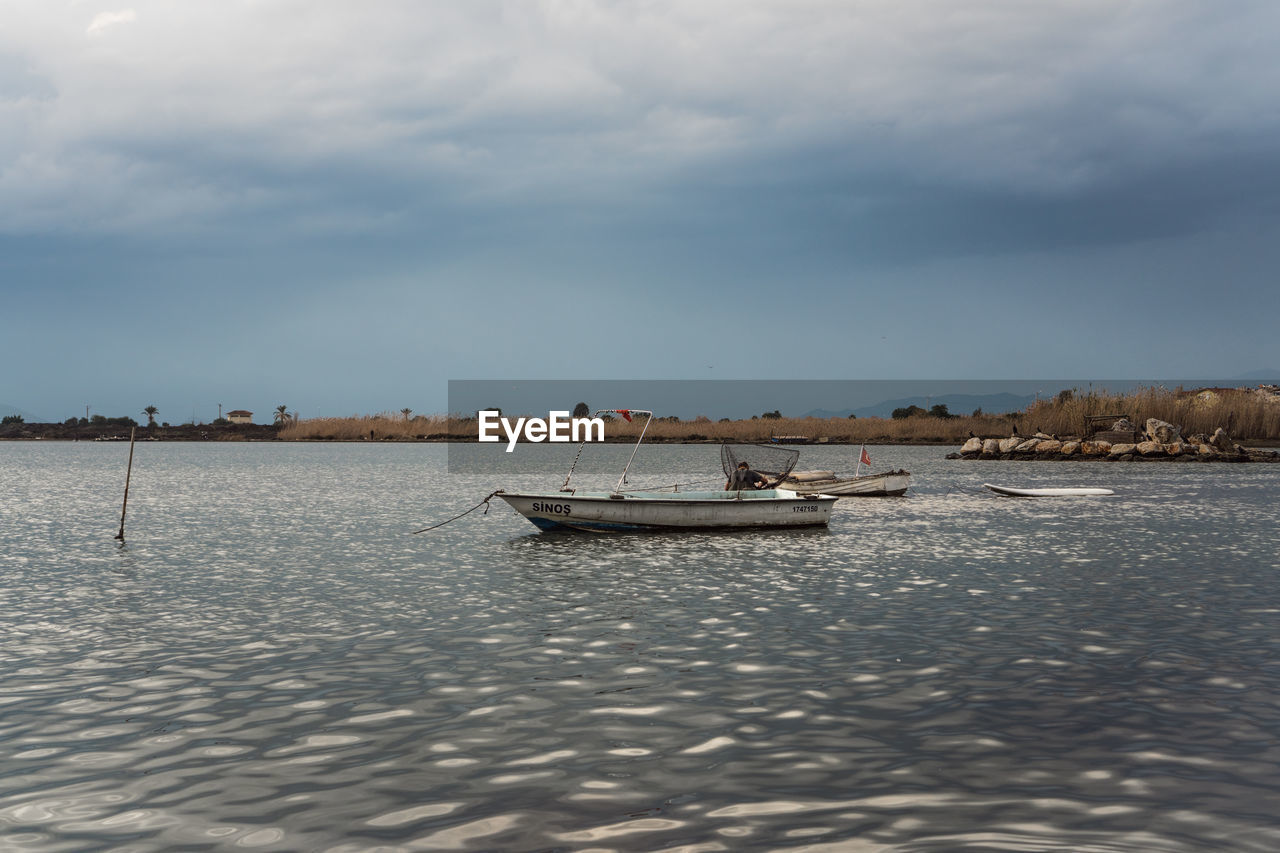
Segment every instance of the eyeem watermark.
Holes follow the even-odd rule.
[[[528,442],[559,442],[604,441],[604,418],[570,417],[570,411],[550,411],[548,419],[519,417],[513,425],[510,419],[502,417],[500,411],[492,410],[478,411],[478,441],[483,442],[497,442],[501,440],[499,429],[507,436],[506,452],[511,453],[522,436]]]

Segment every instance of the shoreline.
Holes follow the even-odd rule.
[[[135,441],[154,443],[164,442],[177,443],[203,442],[208,443],[243,442],[293,444],[307,443],[332,444],[481,444],[476,437],[441,436],[413,437],[385,436],[373,438],[319,437],[282,438],[276,435],[218,434],[204,435],[137,435]],[[791,442],[772,442],[767,439],[741,441],[704,438],[675,438],[660,436],[646,436],[644,444],[718,445],[726,443],[758,444],[785,447],[913,446],[953,447],[955,442],[938,439],[899,439],[887,438],[866,440]],[[0,435],[0,441],[47,441],[61,443],[93,442],[106,443],[129,442],[127,430],[123,435],[107,434],[80,437],[44,434]],[[628,445],[635,444],[635,436],[623,435],[589,443]],[[521,439],[518,445],[545,444],[550,442],[531,442]],[[574,442],[555,442],[569,444]]]
[[[157,428],[156,434],[147,434],[144,427],[135,438],[136,442],[203,443],[361,444],[481,444],[476,437],[431,435],[423,437],[384,436],[375,438],[321,437],[281,438],[276,427],[241,425],[232,428],[204,426]],[[955,448],[955,442],[950,440],[873,437],[866,440],[841,440],[772,442],[768,439],[749,440],[646,436],[645,444],[713,445],[742,443],[804,448],[867,446],[886,446]],[[128,427],[123,432],[107,431],[91,436],[48,434],[29,429],[20,434],[0,433],[0,442],[45,441],[60,443],[117,443],[129,441]],[[1248,448],[1280,448],[1280,441],[1266,439],[1238,439],[1237,443]],[[621,435],[590,443],[630,445],[634,443],[635,435]],[[994,458],[1035,460],[1033,453],[1010,453]],[[1105,457],[1080,456],[1079,461],[1107,461]],[[520,440],[519,445],[548,443]],[[47,426],[42,424],[25,424],[27,428]],[[966,454],[965,459],[982,458]]]
[[[701,415],[687,421],[670,415],[635,424],[607,417],[603,443],[633,444],[644,428],[644,441],[655,444],[756,444],[786,446],[861,445],[959,447],[968,459],[977,442],[1009,445],[980,454],[986,458],[1031,448],[1009,440],[1031,436],[1063,441],[1105,438],[1115,442],[1136,441],[1136,426],[1159,422],[1182,436],[1211,435],[1220,431],[1244,448],[1280,446],[1280,392],[1270,389],[1145,390],[1125,395],[1080,395],[1069,392],[1038,401],[1019,412],[954,414],[941,405],[927,411],[916,406],[894,410],[892,417],[784,417],[777,410],[748,418],[714,420]],[[242,424],[229,422],[139,425],[133,417],[80,419],[49,423],[6,422],[0,425],[0,440],[127,441],[133,429],[138,441],[218,441],[480,443],[477,418],[460,415],[414,415],[407,409],[399,413],[301,419],[285,417],[270,424]],[[1108,434],[1118,423],[1126,427],[1118,433]],[[522,433],[520,444],[531,443]]]

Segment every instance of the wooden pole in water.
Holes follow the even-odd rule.
[[[123,542],[124,540],[124,532],[125,518],[131,473],[136,428],[131,428],[130,443],[130,450],[127,470],[126,481],[119,532],[114,538]]]

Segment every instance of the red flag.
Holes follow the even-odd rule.
[[[861,464],[871,465],[871,461],[869,455],[866,450],[864,445],[861,452]]]
[[[619,414],[628,422],[632,422],[632,418],[629,410],[614,410]]]

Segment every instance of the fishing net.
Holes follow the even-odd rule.
[[[722,465],[726,477],[730,477],[740,462],[746,462],[751,469],[767,477],[771,485],[784,479],[794,467],[799,457],[799,451],[774,445],[748,444],[723,444],[721,449]]]

